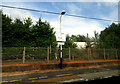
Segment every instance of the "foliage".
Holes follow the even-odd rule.
[[[2,59],[5,60],[16,59],[17,58],[21,59],[23,54],[23,47],[3,47],[2,50]]]
[[[94,32],[94,38],[93,36],[92,40],[94,43],[93,44],[95,48],[99,48],[100,46],[99,33],[95,31]]]
[[[86,48],[90,48],[92,46],[91,42],[91,38],[90,40],[89,36],[87,32],[86,43]]]
[[[120,25],[118,25],[114,23],[113,22],[110,26],[106,27],[106,29],[102,31],[101,32],[100,37],[101,45],[100,43],[101,47],[109,48],[113,48],[120,49]]]
[[[64,47],[66,48],[71,47],[69,48],[73,48],[77,47],[76,44],[75,45],[71,39],[71,38],[68,34],[66,37],[66,41]]]
[[[12,19],[6,15],[2,14],[2,42],[4,46],[10,46],[11,41],[12,33],[13,32],[11,27],[12,21]]]
[[[32,23],[32,19],[30,18],[24,19],[24,21],[21,21],[21,20],[17,18],[14,20],[8,16],[4,14],[2,14],[2,37],[3,41],[2,39],[3,43],[2,41],[4,47],[16,47],[31,46],[44,47],[48,47],[49,45],[54,46],[56,46],[57,43],[56,42],[55,31],[54,33],[53,29],[48,22],[44,21],[46,22],[42,22],[40,17],[36,24],[33,25]]]
[[[45,47],[49,45],[56,45],[54,44],[56,41],[55,32],[53,32],[53,28],[50,27],[49,23],[45,22],[47,21],[43,22],[42,23],[41,18],[39,18],[39,22],[38,20],[37,24],[33,25],[32,32],[32,36],[34,39],[33,38],[34,41],[33,46],[38,46]]]
[[[72,35],[71,38],[74,42],[85,42],[86,41],[86,37],[83,35],[78,34],[80,35],[75,36],[77,35]]]
[[[92,46],[91,41],[92,43],[92,40],[88,35],[87,33],[87,37],[83,35],[79,35],[75,36],[77,35],[72,35],[71,38],[68,34],[66,37],[65,49],[66,48],[70,47],[73,48],[77,47],[77,45],[73,43],[76,42],[86,42],[86,48],[91,47]]]

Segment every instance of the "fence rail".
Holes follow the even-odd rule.
[[[47,61],[45,62],[54,61],[58,61],[60,57],[60,49],[58,48],[51,48],[47,47],[49,48],[35,47],[3,47],[2,50],[2,58],[4,63],[4,60],[23,59],[22,62],[23,63],[27,62],[24,60],[41,60],[41,62],[44,61],[42,62]],[[85,49],[69,48],[63,48],[63,60],[66,61],[73,61],[88,60],[104,60],[115,59],[119,59],[120,57],[120,50],[116,49],[104,49],[106,48],[100,49],[91,48]]]

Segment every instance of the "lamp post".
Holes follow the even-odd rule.
[[[60,46],[60,69],[62,69],[62,43]],[[61,21],[62,15],[64,15],[66,13],[64,9],[61,13],[60,18],[60,34],[62,37],[61,26]]]

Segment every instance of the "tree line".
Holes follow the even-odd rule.
[[[112,49],[110,48],[120,49],[120,25],[118,24],[112,23],[111,25],[107,27],[102,31],[101,30],[100,35],[98,32],[94,31],[94,36],[93,37],[89,37],[89,34],[85,35],[87,36],[82,35],[78,34],[80,35],[70,35],[72,36],[67,35],[66,38],[66,42],[65,45],[66,43],[65,47],[73,47],[73,48],[77,46],[72,42],[86,42],[86,48],[91,47],[92,47],[92,45],[96,48],[103,48]]]
[[[120,49],[120,24],[118,24],[112,23],[111,25],[105,28],[105,30],[101,31],[100,37],[99,41],[100,39],[100,47],[104,48],[102,47],[109,48],[113,48]]]
[[[56,46],[57,42],[56,44],[56,38],[54,30],[53,32],[54,27],[53,29],[47,21],[43,22],[40,17],[39,19],[35,24],[31,24],[33,23],[31,18],[27,18],[23,20],[25,21],[21,21],[21,20],[17,18],[14,20],[10,17],[2,13],[2,46],[7,47],[25,47],[23,46],[28,47],[32,46],[37,47],[46,47],[50,45],[55,46]]]
[[[47,47],[51,45],[52,47],[56,47],[57,43],[56,40],[55,31],[54,33],[54,28],[50,26],[49,22],[45,21],[43,22],[41,18],[34,24],[33,23],[31,18],[30,17],[26,18],[22,21],[19,19],[18,18],[14,19],[13,19],[5,14],[4,15],[1,11],[2,17],[2,46],[5,47],[25,47],[23,46],[29,47],[33,46],[34,47]],[[120,49],[120,25],[113,23],[107,27],[102,31],[101,31],[99,35],[95,30],[94,33],[94,37],[90,38],[88,33],[87,36],[81,35],[73,35],[71,36],[67,35],[66,37],[66,41],[64,46],[65,48],[72,47],[70,48],[74,48],[77,46],[72,42],[86,42],[87,46],[87,47],[91,47],[91,42],[94,42],[94,47],[99,48],[113,48]]]

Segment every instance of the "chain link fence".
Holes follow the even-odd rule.
[[[2,55],[3,63],[7,61],[8,63],[8,60],[12,60],[13,63],[13,59],[15,61],[14,64],[15,62],[24,63],[45,62],[55,62],[59,61],[60,57],[60,50],[59,48],[55,48],[47,47],[49,48],[35,47],[3,47],[2,50]],[[101,49],[89,48],[85,49],[69,48],[63,48],[62,52],[63,54],[63,61],[74,61],[91,60],[102,60],[115,59],[119,59],[120,57],[120,50],[116,49]],[[24,61],[26,62],[23,62]]]

